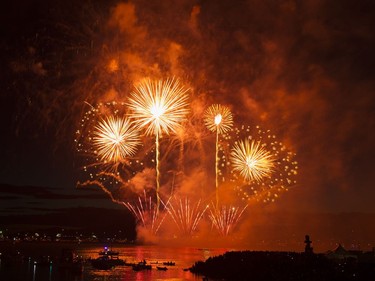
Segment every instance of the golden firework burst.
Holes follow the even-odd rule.
[[[273,170],[274,164],[274,159],[271,153],[264,148],[259,141],[257,142],[253,140],[250,142],[247,138],[243,141],[239,141],[235,143],[232,149],[231,154],[231,159],[234,171],[238,171],[242,176],[245,180],[249,182],[253,180],[259,182],[265,177],[269,177]]]
[[[163,133],[169,134],[171,132],[175,132],[177,128],[181,126],[182,121],[184,121],[189,112],[188,105],[188,97],[187,93],[188,89],[181,85],[177,79],[158,80],[156,81],[148,79],[145,79],[135,87],[135,91],[130,94],[128,105],[132,112],[130,115],[138,126],[146,129],[146,135],[154,134],[155,135],[159,135]]]
[[[97,125],[93,134],[93,145],[96,150],[98,157],[105,162],[121,162],[126,159],[126,157],[134,155],[140,142],[138,130],[128,119],[113,116],[109,116],[101,120]]]
[[[230,130],[233,125],[233,118],[232,114],[230,110],[227,106],[225,106],[218,104],[214,104],[212,105],[206,109],[204,116],[204,120],[205,124],[210,131],[219,133],[220,134],[224,133]]]

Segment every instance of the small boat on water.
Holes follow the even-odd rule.
[[[103,255],[114,256],[119,255],[119,252],[117,251],[113,251],[106,246],[105,248],[104,246],[104,250],[99,252],[99,255],[105,256]]]
[[[119,256],[119,252],[116,252],[108,249],[108,247],[105,247],[104,250],[99,252],[99,257],[95,259],[91,260],[91,263],[94,268],[102,270],[107,270],[119,265],[125,265],[125,264],[124,260],[120,259]]]
[[[147,263],[144,259],[143,261],[133,265],[132,268],[135,271],[147,270],[151,270],[152,268],[152,266],[147,264]]]
[[[165,271],[169,269],[165,266],[163,267],[160,266],[155,267],[158,269],[156,270]]]

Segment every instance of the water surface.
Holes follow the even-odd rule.
[[[196,276],[189,272],[182,270],[192,266],[196,261],[205,260],[209,257],[221,254],[229,250],[222,248],[212,248],[206,249],[190,247],[140,246],[111,245],[113,251],[119,251],[119,257],[129,263],[135,263],[145,260],[153,266],[152,270],[134,271],[128,266],[118,266],[110,270],[98,270],[93,268],[90,263],[85,263],[82,274],[74,274],[68,271],[63,271],[59,270],[56,264],[42,266],[34,265],[34,260],[46,255],[50,256],[52,260],[57,260],[63,248],[70,248],[85,259],[94,258],[98,257],[99,251],[103,250],[103,245],[74,244],[64,245],[57,243],[20,243],[22,244],[8,246],[7,249],[0,249],[2,251],[12,252],[15,256],[19,251],[23,258],[15,259],[11,262],[0,261],[0,281],[14,281],[18,280],[27,281],[60,281],[67,280],[82,281],[127,280],[131,281],[168,280],[172,281],[185,280],[202,280],[202,276]],[[168,271],[159,271],[155,267],[169,261],[175,262],[175,266],[168,266]]]

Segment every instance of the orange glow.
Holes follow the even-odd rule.
[[[108,71],[111,72],[117,72],[119,69],[119,63],[117,59],[111,59],[107,66]]]

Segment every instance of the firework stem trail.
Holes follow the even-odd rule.
[[[160,158],[159,138],[163,132],[168,135],[171,133],[175,133],[185,119],[189,111],[188,106],[188,100],[187,89],[179,83],[179,79],[171,79],[155,81],[150,79],[145,79],[135,87],[135,91],[130,94],[128,105],[132,112],[130,116],[133,118],[137,127],[144,128],[146,135],[155,135],[156,157],[156,196],[157,200],[156,209],[158,213],[160,205],[160,168],[159,166]]]
[[[216,130],[216,144],[215,149],[216,147],[215,156],[215,182],[216,200],[216,208],[218,208],[219,202],[219,194],[218,187],[219,183],[218,179],[219,167],[219,158],[218,154],[219,148],[218,149],[219,137],[219,130]]]
[[[156,133],[156,142],[155,140],[156,148],[156,194],[157,200],[156,209],[157,213],[159,211],[160,203],[160,197],[159,193],[160,185],[160,169],[159,164],[160,166],[159,160],[160,156],[159,139],[159,133]]]
[[[181,137],[180,142],[179,156],[178,165],[178,170],[183,173],[184,173],[184,139],[182,138]]]
[[[204,116],[204,121],[208,129],[213,132],[216,132],[215,159],[215,181],[216,203],[216,208],[218,208],[219,202],[219,195],[218,191],[219,181],[218,177],[219,175],[219,161],[220,161],[218,153],[219,153],[219,134],[222,134],[228,131],[233,125],[233,118],[232,114],[230,110],[227,106],[223,106],[219,104],[214,104],[206,109]]]

